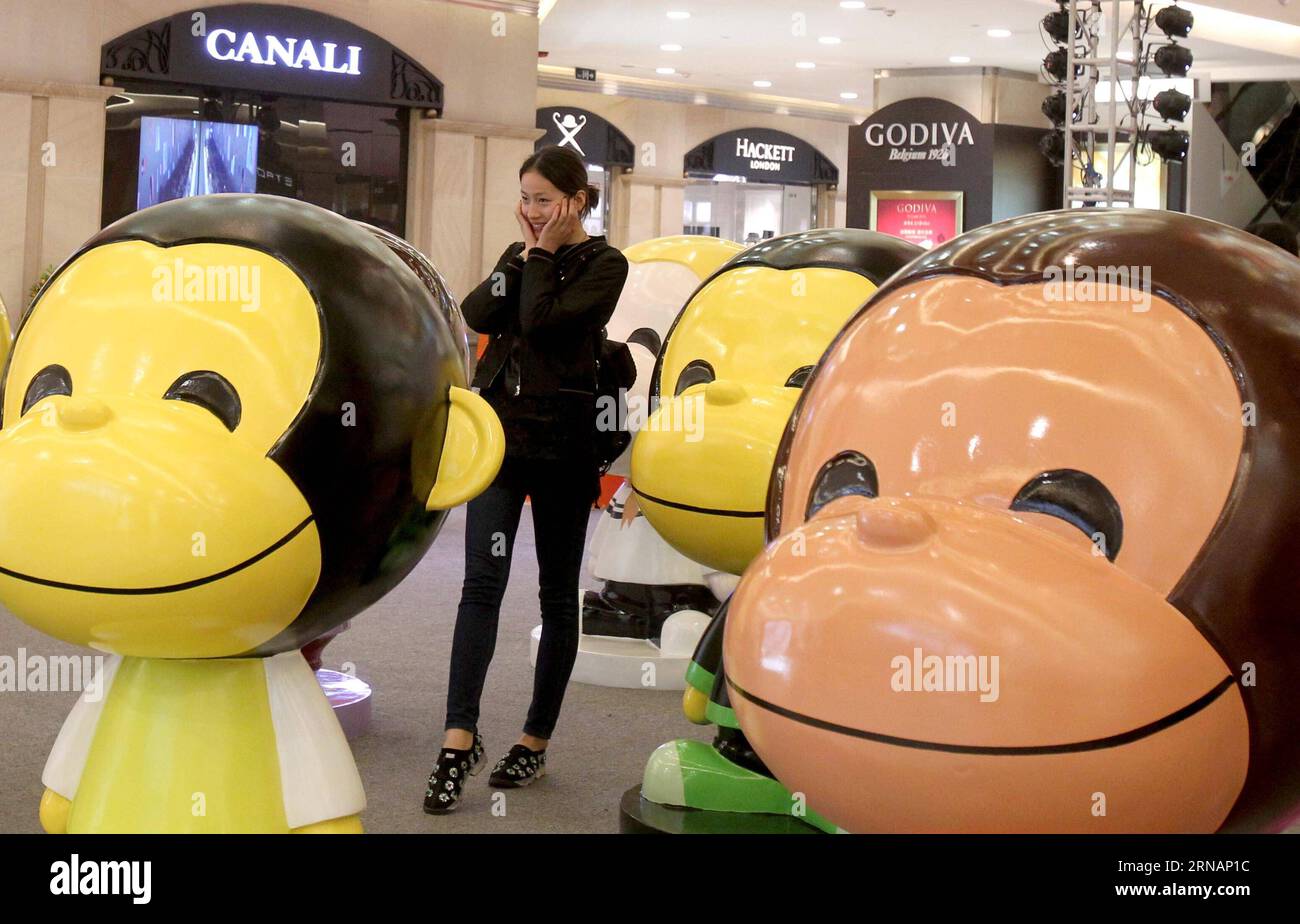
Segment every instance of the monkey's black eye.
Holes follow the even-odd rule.
[[[70,396],[72,392],[71,376],[67,369],[61,365],[53,364],[45,367],[33,376],[24,397],[21,413],[25,414],[34,405],[45,398],[54,395]]]
[[[810,519],[817,511],[837,498],[854,495],[872,498],[877,497],[879,492],[877,474],[873,463],[864,455],[856,451],[848,450],[839,453],[822,466],[815,479],[806,508],[805,519]]]
[[[661,340],[659,335],[653,328],[638,328],[628,337],[626,342],[629,344],[639,344],[643,346],[653,354],[657,356],[661,347]]]
[[[213,371],[194,371],[183,374],[169,387],[164,395],[165,399],[185,401],[202,407],[216,416],[229,431],[234,431],[240,422],[242,407],[237,391],[225,377]]]
[[[798,368],[790,375],[785,384],[786,387],[802,388],[806,383],[813,370],[813,366],[809,365]]]
[[[1028,481],[1019,491],[1010,505],[1011,510],[1036,512],[1054,516],[1077,527],[1094,542],[1103,541],[1105,556],[1113,562],[1121,546],[1123,535],[1123,521],[1120,505],[1108,489],[1096,478],[1088,473],[1072,469],[1058,469],[1041,473]]]
[[[693,386],[713,382],[716,377],[712,367],[706,360],[698,359],[689,362],[679,375],[674,393],[675,396],[682,394],[685,390]]]

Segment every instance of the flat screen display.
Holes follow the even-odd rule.
[[[257,164],[258,130],[257,125],[146,116],[140,119],[140,153],[136,208],[140,209],[174,199],[211,193],[242,192],[251,193],[257,190]]]

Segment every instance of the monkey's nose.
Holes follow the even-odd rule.
[[[747,396],[743,386],[736,382],[723,380],[708,383],[705,387],[704,395],[706,403],[720,406],[740,403]]]
[[[937,528],[933,519],[920,509],[906,503],[890,504],[876,500],[863,505],[856,513],[856,531],[859,541],[869,548],[880,551],[901,550],[918,546],[928,541],[935,533]]]
[[[69,430],[82,431],[101,427],[111,418],[111,412],[107,404],[95,397],[72,396],[58,406],[58,419],[61,426]]]

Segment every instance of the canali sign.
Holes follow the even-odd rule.
[[[343,74],[360,75],[361,49],[360,45],[347,45],[336,64],[337,42],[321,41],[319,54],[311,38],[281,38],[270,34],[259,37],[250,31],[241,37],[234,31],[223,28],[209,30],[205,44],[207,54],[216,60],[244,62],[262,65],[281,66]]]
[[[134,78],[177,85],[179,94],[191,94],[226,88],[274,94],[381,105],[443,110],[443,85],[434,75],[386,39],[346,20],[298,6],[260,3],[237,3],[183,11],[134,29],[102,45],[100,74],[129,89]]]

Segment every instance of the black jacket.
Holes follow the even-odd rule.
[[[483,392],[503,392],[508,395],[548,397],[564,393],[596,394],[596,359],[601,332],[612,315],[628,272],[627,259],[600,235],[574,245],[564,245],[554,254],[534,246],[525,262],[520,257],[524,243],[514,243],[502,254],[492,274],[466,297],[461,308],[471,329],[491,336],[488,347],[479,362],[473,384]]]

